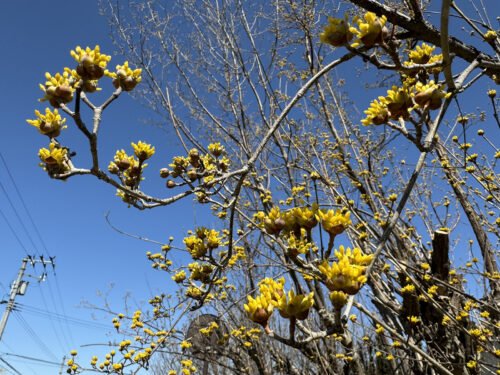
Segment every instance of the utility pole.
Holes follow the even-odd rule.
[[[30,262],[33,266],[37,263],[41,263],[45,269],[47,264],[51,264],[54,268],[54,258],[52,257],[48,260],[44,260],[42,255],[38,260],[30,256],[26,258],[23,258],[21,267],[20,268],[16,279],[12,285],[9,298],[4,313],[0,322],[0,342],[3,335],[7,322],[10,312],[13,310],[14,306],[15,297],[18,295],[24,295],[26,291],[28,285],[28,281],[22,280],[26,269],[27,263]],[[40,281],[44,281],[46,276],[45,272],[40,278],[39,276],[27,275]]]
[[[64,370],[66,360],[66,356],[63,356],[63,358],[59,373],[59,375],[62,375],[63,374],[63,370]]]

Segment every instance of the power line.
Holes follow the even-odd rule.
[[[4,193],[13,211],[25,233],[32,245],[34,250],[37,251],[36,249],[37,247],[34,242],[25,225],[20,216],[11,199],[7,191],[1,181],[0,182],[0,188]],[[40,254],[35,254],[38,255]]]
[[[20,303],[16,303],[16,307],[19,311],[23,311],[29,313],[35,314],[46,317],[51,316],[51,315],[59,318],[62,320],[66,320],[70,323],[77,325],[91,327],[100,329],[111,328],[107,325],[102,323],[94,322],[86,320],[68,316],[45,310],[32,306],[27,305]]]
[[[0,158],[6,170],[15,189],[19,199],[20,200],[27,215],[44,249],[49,256],[50,257],[51,256],[44,242],[36,224],[35,223],[20,192],[14,179],[2,154],[1,152],[0,154]]]
[[[26,255],[29,255],[26,249],[26,248],[11,225],[9,221],[1,209],[0,210],[0,214],[4,219],[11,231],[14,236],[21,247],[24,251]]]
[[[52,257],[46,245],[22,195],[18,187],[5,159],[0,152],[0,157],[18,197],[22,204],[26,214],[28,217],[42,245],[45,252],[50,257]],[[74,340],[68,325],[66,323],[66,329],[64,329],[60,321],[58,321],[59,326],[67,345],[70,344],[70,340],[74,345]],[[31,237],[26,229],[10,199],[5,189],[2,184],[2,189],[6,195],[20,222],[33,245],[36,248]],[[58,279],[55,277],[56,286],[58,294],[58,301],[63,313],[66,314],[60,289]],[[50,281],[47,284],[49,288],[49,292],[53,306],[57,312],[59,312]],[[58,334],[58,330],[56,330],[52,318],[50,320],[59,343],[62,347],[62,343]],[[40,290],[45,307],[47,308],[46,301],[41,288]],[[65,336],[68,335],[69,339]],[[54,270],[54,276],[56,275]]]
[[[57,358],[54,354],[45,344],[31,327],[20,313],[16,311],[14,311],[14,315],[19,322],[23,328],[37,345],[38,345],[41,350],[50,357],[55,360],[57,360]]]
[[[60,346],[64,353],[65,344],[64,346],[58,331],[55,326],[52,316],[49,315],[49,320],[52,328],[56,336],[56,338]],[[43,289],[39,288],[43,303],[45,308],[48,310],[46,299],[43,293]],[[62,333],[65,340],[66,338],[64,335],[64,329],[63,331],[62,326],[60,323],[59,327]],[[66,348],[69,344],[66,340]]]
[[[0,361],[2,362],[10,368],[13,372],[14,373],[18,375],[24,375],[21,373],[6,361],[2,358],[0,356]]]
[[[0,355],[11,356],[38,362],[52,365],[59,366],[60,366],[60,363],[41,359],[27,356],[17,354],[9,353],[1,353]]]

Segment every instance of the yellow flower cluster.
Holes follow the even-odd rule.
[[[266,327],[267,326],[273,310],[274,306],[271,302],[272,298],[271,293],[265,292],[259,295],[255,298],[247,296],[248,300],[248,304],[244,304],[244,308],[248,315],[249,319]]]
[[[201,299],[202,295],[202,293],[201,289],[195,286],[189,286],[186,291],[185,293],[186,295],[187,296],[196,300]]]
[[[72,101],[73,97],[74,88],[70,82],[68,72],[64,72],[62,75],[58,73],[54,76],[52,76],[47,72],[45,76],[47,80],[44,85],[40,84],[40,88],[45,94],[43,98],[39,99],[40,102],[48,101],[53,107],[58,108],[60,104],[64,104],[68,103]]]
[[[496,32],[492,30],[488,30],[484,35],[485,40],[488,42],[494,42],[497,37],[497,33]]]
[[[320,272],[325,276],[325,285],[332,291],[340,291],[352,295],[356,294],[367,280],[366,276],[364,274],[367,266],[373,258],[373,255],[362,255],[360,248],[349,249],[345,250],[343,246],[339,246],[339,251],[335,250],[335,255],[337,258],[337,262],[334,261],[331,266],[326,258],[319,267]]]
[[[410,66],[414,64],[425,64],[429,65],[442,62],[443,58],[442,54],[432,55],[436,47],[435,46],[431,46],[423,42],[422,45],[417,47],[413,50],[408,51],[408,55],[409,61],[402,62],[404,66]],[[442,66],[435,66],[437,67],[427,68],[421,72],[434,74],[439,74],[442,70]],[[411,76],[415,76],[415,72],[411,74]]]
[[[350,30],[355,32],[357,38],[351,46],[356,47],[362,44],[368,47],[370,47],[378,43],[382,43],[386,37],[388,33],[387,29],[385,26],[387,19],[385,16],[377,17],[375,13],[371,12],[366,12],[362,19],[360,17],[356,17],[352,20],[357,24],[359,31],[354,28]]]
[[[109,163],[108,170],[109,172],[118,176],[124,185],[132,189],[137,189],[141,181],[143,180],[142,175],[143,170],[148,164],[143,162],[155,153],[155,148],[150,145],[140,141],[137,144],[131,144],[138,159],[137,161],[133,156],[128,156],[124,150],[117,150],[113,161]],[[127,203],[133,203],[134,198],[124,193],[119,189],[117,195],[121,197]]]
[[[78,63],[76,70],[77,74],[84,80],[97,80],[103,77],[107,63],[111,60],[111,56],[105,55],[100,53],[100,48],[97,44],[93,50],[88,47],[82,49],[79,45],[73,50],[69,51],[71,55]]]
[[[203,264],[201,265],[197,262],[193,263],[191,263],[188,267],[191,272],[190,279],[194,281],[199,281],[203,283],[207,283],[210,281],[210,277],[214,268],[214,266],[209,264]]]
[[[116,72],[105,71],[105,74],[113,79],[113,84],[116,89],[120,87],[125,91],[130,91],[134,89],[141,81],[142,77],[141,78],[142,69],[138,69],[132,70],[129,66],[126,60],[123,65],[116,65]]]
[[[411,63],[418,64],[426,64],[430,61],[432,54],[436,47],[435,46],[431,46],[423,42],[421,46],[416,46],[415,50],[410,50],[408,54],[409,60],[410,58]]]
[[[249,319],[267,328],[274,306],[273,301],[276,303],[278,299],[285,294],[283,290],[285,281],[283,277],[279,281],[269,278],[264,278],[259,284],[259,290],[260,294],[255,298],[248,296],[248,304],[244,304],[244,308],[247,312]]]
[[[348,21],[348,14],[345,15],[345,20],[331,17],[328,18],[329,23],[330,24],[324,27],[324,32],[320,34],[320,39],[322,43],[330,44],[335,47],[339,47],[347,44],[352,40],[354,35],[351,29],[350,25]],[[353,32],[356,32],[355,28]]]
[[[182,374],[185,375],[189,375],[192,373],[196,372],[197,370],[195,366],[193,366],[193,361],[188,359],[180,362],[182,366]]]
[[[51,175],[64,173],[70,169],[66,161],[67,150],[58,146],[53,142],[49,144],[49,149],[43,148],[39,150],[38,156],[42,162],[41,166]]]
[[[203,227],[201,227],[196,229],[196,234],[188,237],[185,237],[183,241],[187,248],[193,259],[198,259],[206,255],[207,251],[211,251],[217,248],[221,243],[222,238],[219,236],[219,232],[214,230],[209,230]]]
[[[314,292],[309,293],[307,296],[302,294],[296,295],[292,288],[287,294],[283,293],[277,300],[271,300],[272,304],[279,309],[280,315],[284,318],[295,318],[301,320],[306,319],[309,313],[310,308],[314,305],[314,299],[313,301]]]
[[[378,125],[386,123],[391,119],[394,120],[401,118],[408,120],[410,116],[410,111],[416,107],[433,110],[438,109],[441,105],[443,98],[448,98],[452,93],[444,93],[444,85],[438,85],[432,80],[426,84],[419,82],[413,83],[413,79],[404,84],[401,89],[393,85],[392,89],[387,91],[387,96],[383,97],[381,96],[370,103],[370,107],[364,112],[368,116],[360,122],[366,126],[371,124]]]
[[[199,332],[205,335],[209,336],[215,329],[219,328],[219,325],[214,321],[207,326],[208,327],[201,328],[200,327]]]
[[[135,312],[132,318],[132,323],[130,327],[132,329],[141,328],[145,325],[144,324],[141,320],[142,311],[139,310]]]
[[[186,278],[186,272],[184,270],[180,270],[182,271],[176,272],[174,276],[172,276],[172,280],[176,282],[177,283],[182,283]]]
[[[141,141],[140,140],[137,144],[133,143],[131,143],[132,148],[133,147],[135,154],[139,161],[140,162],[142,162],[151,157],[155,152],[155,146],[151,147],[151,145]]]
[[[444,85],[438,85],[432,80],[427,84],[422,84],[421,82],[417,82],[414,87],[415,89],[414,102],[419,106],[423,108],[428,108],[432,110],[438,109],[441,105],[442,99],[447,98],[452,94],[450,93],[446,93],[443,91],[445,87]]]
[[[218,143],[213,143],[208,146],[210,152],[200,156],[199,150],[193,148],[189,152],[187,157],[178,156],[174,157],[172,163],[168,166],[173,169],[163,168],[159,171],[162,178],[172,177],[173,178],[182,177],[184,181],[192,183],[197,180],[207,183],[211,181],[218,175],[228,170],[230,162],[224,155],[226,149]],[[206,194],[200,191],[197,195],[199,203],[206,203]],[[173,180],[168,180],[166,185],[169,189],[177,186]]]
[[[347,296],[344,292],[340,291],[333,291],[329,296],[332,303],[335,308],[339,310],[344,306],[347,304],[347,300],[348,300]]]
[[[288,251],[289,255],[293,257],[297,256],[299,254],[304,254],[308,253],[312,248],[317,250],[313,243],[309,242],[306,235],[306,230],[303,228],[301,228],[301,234],[298,238],[294,233],[290,233],[286,238]]]
[[[34,126],[38,129],[41,134],[46,135],[51,138],[56,137],[60,135],[61,130],[66,129],[66,126],[63,126],[66,120],[62,118],[57,109],[52,112],[49,108],[46,108],[44,116],[37,110],[34,111],[38,118],[34,120],[27,120],[28,123]]]
[[[330,209],[331,210],[319,210],[318,212],[321,223],[324,230],[332,236],[335,236],[342,233],[352,223],[350,219],[350,212],[337,209],[335,211]]]

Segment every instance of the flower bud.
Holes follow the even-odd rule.
[[[167,188],[172,188],[176,187],[176,183],[172,180],[168,180],[166,184]]]
[[[130,164],[130,160],[128,158],[124,158],[117,161],[115,159],[116,164],[120,169],[121,170],[125,170],[129,168],[131,163]]]
[[[162,168],[160,171],[160,177],[163,178],[167,178],[169,176],[170,172],[167,168]]]
[[[188,177],[190,181],[195,181],[198,177],[198,176],[197,172],[195,168],[190,168],[187,173],[187,177]]]
[[[73,97],[73,93],[71,89],[68,85],[65,84],[58,86],[55,88],[54,95],[60,99],[65,103],[71,101]]]
[[[114,163],[113,163],[108,167],[108,171],[112,174],[118,174],[119,170],[119,167]]]

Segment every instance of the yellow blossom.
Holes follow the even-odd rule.
[[[217,158],[218,157],[225,153],[225,148],[218,142],[216,143],[212,143],[208,145],[208,148],[211,154]]]
[[[58,73],[53,77],[47,72],[45,76],[47,80],[44,85],[40,85],[41,90],[45,93],[44,97],[38,101],[48,101],[53,107],[58,108],[62,102],[65,104],[72,101],[74,89],[71,84],[69,78],[68,72],[64,72],[62,75]]]
[[[44,165],[42,165],[47,171],[50,175],[64,173],[70,169],[65,159],[66,158],[67,150],[58,146],[54,143],[50,143],[49,149],[44,148],[40,149],[38,154],[40,159]]]
[[[318,214],[322,224],[323,229],[332,236],[335,236],[342,233],[351,223],[350,216],[350,211],[343,213],[343,211],[339,209],[335,210],[330,210],[326,211],[318,210]]]
[[[324,27],[324,32],[319,35],[320,39],[322,43],[326,43],[331,45],[335,47],[339,47],[345,45],[350,42],[353,38],[353,34],[351,30],[348,21],[348,14],[345,15],[345,20],[328,17],[329,25]]]
[[[28,123],[34,126],[38,129],[41,134],[49,136],[51,138],[59,136],[61,130],[67,127],[62,125],[65,123],[66,119],[63,119],[56,108],[53,112],[48,108],[46,108],[44,116],[37,110],[34,111],[38,118],[34,120],[27,120]]]
[[[495,31],[491,30],[490,30],[484,34],[484,37],[487,42],[493,42],[497,37],[497,33]]]
[[[443,98],[447,98],[452,94],[443,92],[445,86],[435,84],[432,80],[427,84],[423,84],[418,81],[414,87],[416,91],[414,98],[415,103],[421,107],[425,107],[434,110],[440,108],[441,104]]]
[[[268,322],[274,308],[274,305],[271,303],[272,299],[271,293],[265,292],[255,298],[248,296],[248,304],[244,304],[244,308],[247,312],[249,319],[264,326],[266,326]]]
[[[377,43],[382,43],[387,32],[387,30],[384,26],[387,20],[385,15],[381,17],[377,17],[375,13],[371,12],[366,12],[364,15],[363,20],[356,16],[353,21],[357,23],[359,31],[351,27],[351,31],[355,31],[357,39],[351,46],[356,47],[363,43],[365,46],[370,47]]]
[[[118,65],[116,67],[116,72],[105,71],[105,74],[113,79],[113,84],[116,89],[120,87],[125,91],[130,91],[134,89],[141,81],[141,77],[142,69],[138,69],[132,70],[129,66],[126,60],[122,66]]]
[[[131,144],[134,149],[135,154],[139,161],[141,162],[151,157],[155,152],[155,146],[151,147],[151,145],[141,141],[140,140],[137,144],[133,143],[131,143]]]
[[[97,44],[92,51],[88,46],[83,50],[79,45],[73,50],[69,51],[71,55],[78,63],[76,71],[80,77],[84,80],[97,80],[103,77],[107,63],[111,60],[111,56],[100,54],[100,48]]]
[[[357,293],[361,287],[361,285],[368,280],[364,274],[366,267],[371,261],[373,259],[373,255],[362,255],[360,248],[349,249],[345,250],[343,246],[339,246],[339,251],[335,250],[335,254],[338,260],[330,265],[326,259],[323,262],[318,268],[322,274],[326,277],[325,284],[331,291],[341,291],[352,295]]]
[[[310,309],[314,303],[313,297],[315,292],[310,293],[306,296],[302,294],[296,295],[292,288],[288,293],[288,295],[284,293],[278,300],[271,300],[271,303],[280,310],[280,314],[285,318],[289,318],[293,317],[302,320],[307,318]]]
[[[186,272],[183,270],[182,270],[178,272],[173,276],[172,277],[172,281],[173,279],[176,283],[180,283],[185,280],[186,276]]]
[[[380,98],[380,102],[376,99],[370,103],[370,107],[363,112],[368,116],[361,121],[362,125],[367,126],[371,124],[377,125],[386,124],[389,120],[389,112],[387,108],[387,105],[384,98]]]
[[[409,51],[409,52],[408,56],[412,63],[417,64],[424,64],[428,63],[431,57],[432,53],[435,49],[436,48],[435,46],[431,46],[423,42],[421,46],[417,46],[414,50]]]

